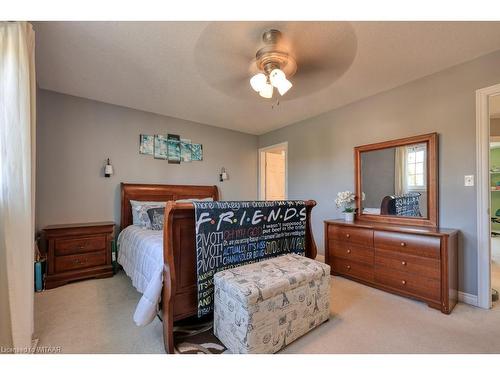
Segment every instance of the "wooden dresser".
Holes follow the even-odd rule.
[[[458,289],[457,239],[458,231],[420,227],[402,226],[366,221],[357,221],[350,223],[340,220],[326,220],[325,225],[325,262],[331,266],[332,274],[341,276],[390,292],[426,302],[429,306],[440,310],[448,315],[457,303]]]
[[[45,228],[44,233],[47,244],[47,273],[45,287],[49,289],[60,286],[72,281],[90,278],[98,278],[109,277],[113,275],[111,252],[111,243],[114,237],[115,224],[110,222],[57,225],[52,225]]]

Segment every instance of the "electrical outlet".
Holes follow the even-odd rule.
[[[464,186],[474,186],[474,175],[465,175],[464,178]]]

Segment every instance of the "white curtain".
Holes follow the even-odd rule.
[[[395,195],[401,195],[407,193],[407,171],[406,164],[407,166],[406,157],[407,150],[406,146],[396,147],[395,154]]]
[[[31,346],[33,330],[33,306],[34,292],[33,271],[34,249],[35,136],[36,132],[35,121],[35,103],[36,87],[34,58],[35,38],[32,26],[26,22],[0,22],[0,205],[0,329],[0,344],[22,350]]]

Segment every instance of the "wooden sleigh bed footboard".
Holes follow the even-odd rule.
[[[218,191],[216,186],[165,185],[127,184],[122,183],[122,210],[121,229],[132,224],[130,200],[153,201],[166,201],[164,232],[164,268],[162,298],[163,334],[166,353],[174,353],[173,328],[174,322],[183,319],[197,315],[197,281],[195,239],[195,224],[194,205],[190,203],[180,203],[175,201],[180,199],[195,198],[212,198],[218,201]],[[307,217],[306,222],[306,247],[305,256],[314,259],[317,254],[317,250],[312,231],[311,220],[311,210],[317,203],[311,199],[306,202]]]

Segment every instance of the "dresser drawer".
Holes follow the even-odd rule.
[[[328,225],[328,233],[329,239],[339,241],[343,241],[349,243],[354,243],[363,245],[369,247],[373,247],[373,230],[369,229],[338,225]]]
[[[440,259],[440,239],[437,237],[421,235],[380,231],[374,231],[374,245],[376,249],[382,249],[396,251],[413,255]]]
[[[402,272],[406,272],[423,276],[438,280],[440,279],[440,261],[434,258],[414,256],[407,253],[380,249],[376,249],[375,254],[375,265]]]
[[[97,266],[106,265],[106,253],[104,250],[98,252],[61,256],[55,256],[55,272],[62,272],[86,268]]]
[[[332,263],[332,268],[334,272],[343,275],[351,276],[362,280],[369,281],[373,282],[374,278],[373,266],[369,266],[365,264],[336,257],[334,257]]]
[[[341,241],[335,241],[329,240],[329,246],[330,256],[343,258],[347,260],[352,260],[367,264],[373,266],[374,262],[374,252],[373,248],[364,247],[359,245]]]
[[[54,245],[54,249],[56,257],[57,256],[74,254],[78,254],[86,252],[93,252],[98,250],[102,250],[106,248],[106,235],[101,235],[103,236],[98,236],[74,238],[56,239]]]
[[[438,280],[425,277],[405,272],[400,272],[393,269],[376,265],[375,268],[375,281],[380,284],[394,288],[400,291],[412,294],[417,297],[420,297],[436,301],[439,301],[441,297],[440,286],[440,281]]]

